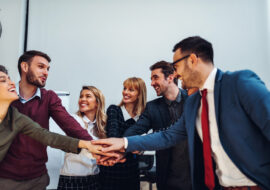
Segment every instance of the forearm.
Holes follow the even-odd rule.
[[[92,140],[92,138],[87,131],[88,130],[83,129],[77,121],[71,116],[67,113],[62,113],[61,112],[62,116],[53,117],[53,118],[56,122],[61,128],[68,136],[80,139],[87,140]],[[59,112],[58,114],[60,114]]]
[[[137,135],[141,135],[148,132],[149,130],[150,129],[146,126],[138,125],[137,123],[133,125],[125,131],[124,135],[123,135],[124,137]]]
[[[143,136],[135,136],[129,137],[127,138],[128,142],[128,145],[126,150],[127,152],[131,152],[136,150],[139,151],[154,150],[158,150],[167,148],[175,145],[186,138],[186,132],[185,130],[183,118],[181,118],[172,126],[165,131],[162,131]]]
[[[41,127],[36,129],[32,132],[27,133],[25,134],[45,145],[51,146],[51,147],[55,148],[60,149],[66,152],[78,153],[79,152],[78,148],[79,142],[79,140],[71,137],[61,135],[56,133],[50,132],[49,131]]]

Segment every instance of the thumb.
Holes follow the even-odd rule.
[[[91,143],[95,145],[111,145],[111,143],[106,139],[100,139],[98,140],[92,140]]]

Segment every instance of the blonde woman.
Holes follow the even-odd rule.
[[[124,133],[130,126],[136,122],[140,115],[144,111],[146,104],[146,89],[145,82],[139,78],[133,77],[125,80],[123,84],[123,89],[122,93],[123,97],[121,102],[118,106],[114,105],[110,105],[107,111],[107,116],[108,116],[106,129],[107,133],[107,137],[122,137]],[[114,166],[110,167],[102,166],[100,167],[101,171],[100,178],[102,179],[101,190],[139,190],[140,188],[139,176],[138,161],[135,155],[129,153],[126,157],[126,163],[119,163]]]
[[[64,164],[60,172],[60,177],[58,186],[58,190],[74,189],[87,190],[97,190],[100,188],[99,181],[99,169],[94,158],[93,159],[89,152],[83,150],[78,154],[66,153],[65,158]],[[106,116],[104,108],[105,104],[105,98],[100,90],[93,86],[83,86],[81,91],[78,103],[79,109],[73,116],[81,125],[81,127],[86,129],[93,139],[106,138],[105,130],[106,120]]]

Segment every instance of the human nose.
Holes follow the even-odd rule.
[[[128,89],[123,89],[123,94],[127,94],[128,93]]]
[[[154,80],[151,80],[151,86],[154,86],[155,82]]]
[[[81,98],[80,96],[80,101],[83,101],[87,99],[85,98],[87,97],[83,96]]]
[[[44,69],[43,74],[46,76],[48,76],[48,71],[49,73],[48,69]]]
[[[9,85],[12,85],[10,86],[15,87],[15,82],[9,79]]]

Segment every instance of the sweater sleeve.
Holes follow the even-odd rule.
[[[85,140],[92,140],[92,138],[87,131],[88,130],[83,129],[80,125],[66,110],[62,105],[61,100],[56,94],[56,93],[52,91],[48,91],[48,96],[50,96],[49,109],[50,116],[54,119],[54,120],[67,135],[73,137]]]
[[[106,127],[107,137],[122,137],[121,134],[121,127],[119,121],[119,114],[120,108],[115,105],[111,105],[107,110],[107,123]]]
[[[33,121],[28,117],[18,112],[17,113],[19,116],[16,121],[20,127],[22,133],[36,140],[44,145],[46,145],[50,146],[54,148],[61,149],[66,152],[78,153],[79,151],[78,146],[79,140],[74,138],[65,136],[55,133],[51,132],[46,129],[39,126],[39,124]]]

